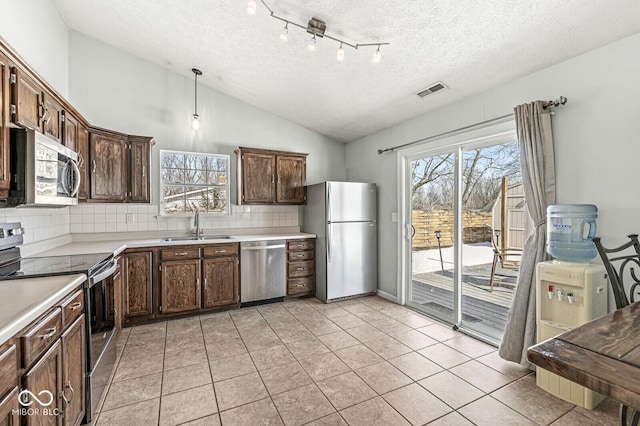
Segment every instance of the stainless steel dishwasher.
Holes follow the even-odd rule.
[[[241,243],[241,303],[252,302],[284,297],[286,293],[286,246],[284,240],[268,240],[264,241],[246,242]]]

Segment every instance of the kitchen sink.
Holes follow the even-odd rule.
[[[183,237],[176,237],[162,238],[160,242],[168,242],[191,241],[202,241],[218,239],[232,239],[235,237],[228,235],[213,235],[211,236],[203,236],[197,237],[193,236]]]

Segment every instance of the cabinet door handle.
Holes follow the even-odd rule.
[[[51,116],[50,112],[49,112],[48,108],[45,108],[45,112],[43,116],[43,118],[44,123],[47,124],[49,123]],[[46,115],[46,118],[44,118],[45,117]]]
[[[272,174],[272,178],[271,182],[272,184],[275,183],[275,176],[276,175]]]
[[[46,109],[43,101],[40,101],[39,107],[40,107],[42,112],[39,117],[38,116],[39,121],[43,121],[46,114]]]
[[[142,166],[142,177],[145,177],[145,173],[146,169],[145,166]]]
[[[83,167],[84,163],[84,159],[82,153],[78,153],[78,165],[79,167]]]
[[[207,286],[207,278],[205,278],[204,281],[204,287],[206,290]]]
[[[49,331],[45,334],[40,336],[42,340],[50,338],[57,333],[57,329],[58,328],[54,327],[47,330]]]
[[[70,304],[70,309],[73,310],[75,310],[81,307],[82,303],[80,302],[76,302],[71,305]]]
[[[93,167],[92,172],[92,173],[96,173],[97,164],[96,166],[96,160],[92,160]]]
[[[74,398],[75,394],[75,392],[72,386],[70,381],[68,381],[65,387],[62,392],[62,397],[66,404],[66,405],[70,405]],[[66,397],[65,391],[67,387],[71,392],[71,397],[72,398],[68,399]]]

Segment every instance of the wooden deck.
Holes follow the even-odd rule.
[[[501,336],[504,330],[509,309],[513,298],[517,271],[505,271],[499,270],[500,276],[496,276],[493,291],[490,291],[490,276],[491,264],[463,267],[462,300],[463,321],[472,323],[475,327],[486,329],[492,334]],[[413,274],[411,297],[413,302],[423,305],[426,309],[450,316],[453,312],[453,274],[450,270]]]

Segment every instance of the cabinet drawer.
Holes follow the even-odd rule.
[[[50,313],[21,336],[22,350],[22,363],[25,368],[38,358],[50,345],[54,343],[61,334],[62,328],[62,309],[56,308]]]
[[[231,256],[238,255],[239,251],[238,244],[217,244],[215,245],[207,246],[203,248],[203,257],[210,257]]]
[[[314,282],[313,277],[307,277],[303,278],[297,278],[288,280],[288,294],[293,295],[293,294],[313,292],[314,290]]]
[[[289,251],[288,254],[288,260],[291,261],[309,260],[314,259],[314,252],[312,251]]]
[[[2,379],[0,382],[0,398],[6,394],[11,388],[18,385],[18,360],[17,347],[13,342],[4,346],[0,350],[0,376]]]
[[[82,314],[84,305],[84,294],[83,290],[79,290],[70,297],[63,301],[61,305],[63,314],[63,328],[65,328],[73,322],[77,318]]]
[[[314,274],[314,264],[313,260],[308,261],[296,262],[288,262],[288,278],[298,277],[302,277],[311,276]]]
[[[290,250],[309,250],[313,249],[314,245],[314,240],[310,240],[309,239],[305,240],[289,240],[287,243],[287,249]]]
[[[197,259],[200,257],[198,248],[189,248],[183,249],[176,247],[175,249],[167,250],[165,249],[161,251],[161,261],[172,260]]]

